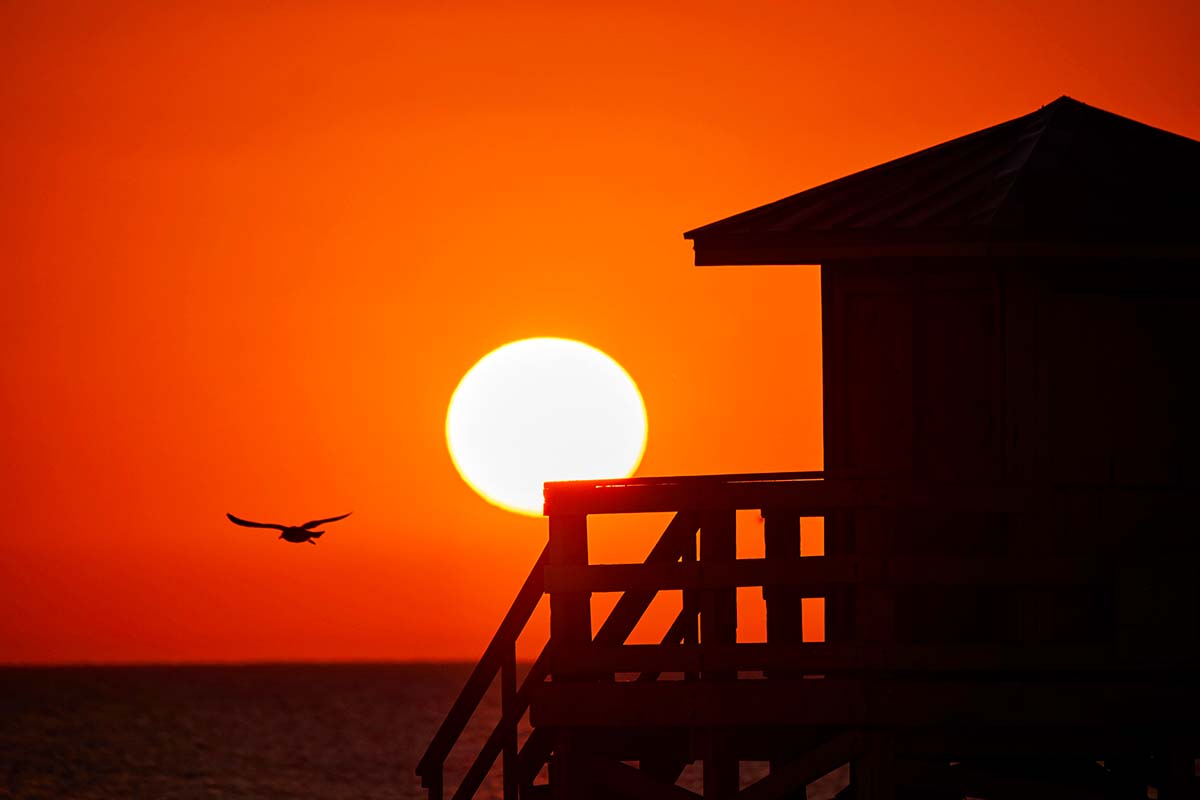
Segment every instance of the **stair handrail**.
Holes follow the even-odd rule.
[[[416,771],[431,800],[442,799],[445,762],[498,673],[510,676],[515,669],[515,643],[545,593],[545,573],[549,552],[548,543],[538,558],[497,630],[417,765]],[[505,745],[504,737],[515,736],[515,729],[528,707],[534,690],[551,672],[551,649],[547,645],[534,663],[519,688],[503,688],[505,706],[499,720],[454,793],[453,800],[472,797]],[[695,560],[695,535],[700,523],[699,515],[681,511],[674,517],[647,556],[646,563]],[[657,592],[656,588],[624,593],[596,634],[596,641],[619,645],[625,641]],[[531,762],[538,757],[526,747],[521,747],[511,776],[506,774],[505,783],[530,779],[540,766]],[[664,638],[664,643],[685,638],[685,624],[689,619],[693,625],[698,607],[688,602]],[[506,784],[505,797],[516,796]],[[658,675],[646,674],[641,680],[655,679]],[[505,677],[501,683],[514,679]]]
[[[475,795],[498,757],[504,749],[506,736],[515,736],[516,728],[529,706],[533,691],[544,682],[550,670],[550,649],[545,648],[531,667],[522,684],[511,699],[512,706],[504,712],[455,791],[452,800],[467,800]],[[505,775],[505,783],[511,783],[511,788],[505,787],[504,798],[515,798],[518,793],[517,786],[523,779],[523,772],[536,773],[541,765],[537,764],[534,770],[530,764],[521,765],[521,751],[514,752],[518,760]],[[506,771],[511,768],[506,764]]]
[[[416,772],[421,779],[423,787],[440,796],[445,762],[487,691],[515,647],[515,643],[544,594],[544,569],[548,559],[549,544],[542,551],[487,647],[417,765]]]

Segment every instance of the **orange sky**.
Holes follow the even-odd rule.
[[[456,476],[442,439],[445,408],[458,379],[480,356],[510,339],[547,335],[579,338],[615,356],[639,383],[649,408],[650,438],[641,475],[820,468],[819,271],[815,268],[694,269],[682,230],[1034,109],[1062,94],[1200,139],[1200,7],[1193,2],[995,2],[838,3],[402,3],[166,4],[5,4],[0,11],[0,242],[4,243],[0,321],[0,499],[6,534],[0,562],[0,662],[476,658],[545,540],[546,523],[489,507]],[[298,521],[354,509],[315,549],[228,525],[222,514]],[[657,519],[599,524],[592,549],[603,558],[640,558],[662,521]],[[754,552],[754,515],[748,517],[743,553]]]

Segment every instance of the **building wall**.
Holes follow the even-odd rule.
[[[827,469],[833,473],[866,477],[905,477],[976,482],[999,480],[1077,485],[1190,485],[1200,480],[1200,418],[1200,371],[1196,370],[1200,305],[1200,264],[1177,262],[1074,265],[1050,262],[977,262],[940,259],[922,261],[881,260],[827,264],[823,270]]]
[[[1200,319],[1200,265],[1177,263],[1103,264],[895,259],[827,264],[823,268],[826,471],[835,476],[1051,488],[1058,501],[1045,513],[1033,515],[939,514],[895,515],[884,526],[859,514],[828,522],[829,552],[864,546],[895,552],[1024,556],[1198,550],[1187,523],[1155,505],[1153,490],[1194,486],[1200,477],[1200,428],[1195,326]],[[895,598],[895,632],[900,639],[937,641],[1102,640],[1111,636],[1122,613],[1120,592],[1060,588],[966,587],[952,590],[906,590]],[[1146,501],[1113,514],[1102,502],[1106,492],[1146,493]],[[1183,591],[1170,611],[1195,629],[1195,590]],[[837,616],[843,614],[841,638],[851,636],[853,609],[831,610],[831,638],[839,638]]]

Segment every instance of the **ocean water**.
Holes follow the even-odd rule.
[[[350,664],[328,665],[0,668],[0,798],[340,798],[424,798],[414,771],[416,762],[468,676],[471,665]],[[488,733],[480,724],[468,730],[462,751],[449,767],[461,772]],[[498,699],[491,696],[481,713],[493,722],[499,717]],[[497,796],[498,787],[492,785],[480,797]]]
[[[111,800],[118,798],[246,798],[263,799],[421,798],[425,796],[412,770],[468,676],[470,664],[348,664],[340,665],[0,668],[0,798]],[[484,702],[447,765],[447,788],[455,786],[499,718],[499,698],[494,691]],[[500,800],[498,764],[478,795],[483,800]]]

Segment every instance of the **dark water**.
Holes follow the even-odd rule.
[[[471,665],[298,665],[155,667],[0,668],[0,798],[423,798],[413,771],[418,758],[466,679]],[[466,748],[450,767],[461,770],[482,744],[486,731],[480,726],[468,730]],[[492,697],[482,714],[494,723],[499,714],[497,700]]]
[[[0,668],[0,798],[112,799],[119,798],[315,798],[424,798],[413,768],[465,681],[472,665],[355,664],[143,667]],[[447,788],[453,789],[499,718],[499,699],[494,691],[482,706],[447,765]],[[481,800],[500,800],[498,764],[478,795]],[[829,797],[846,779],[843,774],[810,789],[810,797]],[[698,791],[701,777],[695,764],[680,782]],[[761,776],[763,770],[744,766],[743,783]]]

